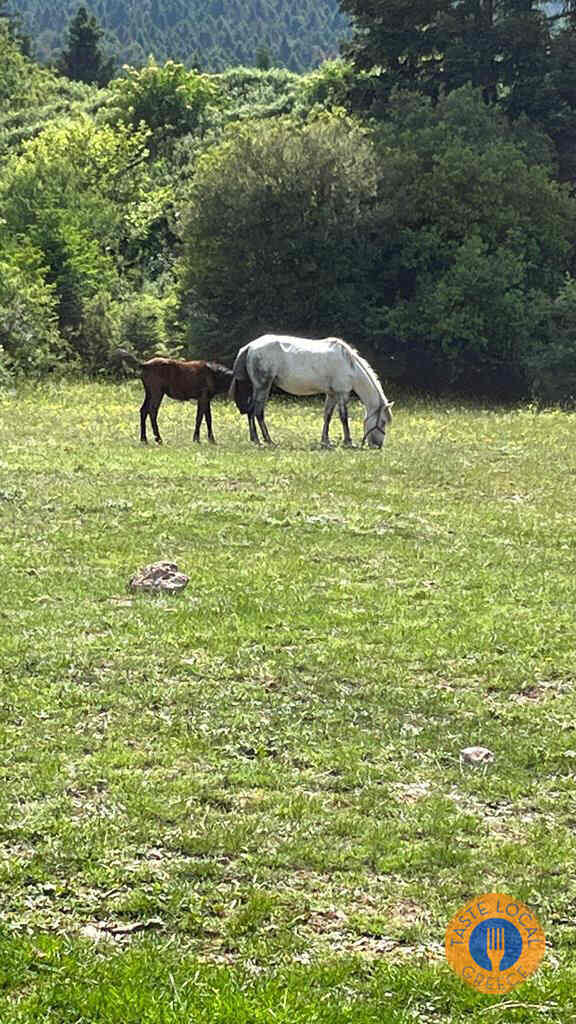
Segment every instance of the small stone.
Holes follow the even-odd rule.
[[[460,753],[461,762],[479,765],[486,765],[494,760],[494,754],[487,748],[480,746],[472,746],[463,749]]]
[[[189,577],[178,570],[178,564],[169,562],[158,562],[145,566],[137,571],[130,580],[130,588],[134,590],[178,592],[184,589],[189,581]]]

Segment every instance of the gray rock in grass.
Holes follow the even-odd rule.
[[[130,579],[130,589],[135,590],[140,590],[158,592],[158,591],[175,593],[184,589],[189,581],[189,576],[179,571],[177,564],[169,562],[156,562],[148,565],[138,570]]]
[[[494,754],[487,748],[480,746],[471,746],[463,749],[460,753],[460,757],[461,763],[465,763],[484,766],[490,763],[494,760]]]

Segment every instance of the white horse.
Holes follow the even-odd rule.
[[[256,421],[260,424],[263,439],[268,443],[272,443],[264,418],[264,408],[273,384],[293,395],[309,395],[325,393],[324,421],[321,444],[329,447],[329,425],[335,406],[338,405],[345,445],[352,445],[348,421],[347,406],[353,391],[365,405],[364,439],[371,447],[382,448],[387,426],[391,423],[391,407],[374,370],[350,345],[338,338],[310,340],[295,337],[267,334],[251,342],[240,349],[235,360],[230,394],[235,400],[240,412],[248,415],[250,438],[254,443],[259,443]]]

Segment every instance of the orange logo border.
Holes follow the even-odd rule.
[[[535,914],[522,902],[506,894],[500,893],[487,893],[471,900],[457,912],[447,926],[445,936],[445,949],[448,962],[454,971],[469,985],[479,991],[491,994],[504,994],[526,981],[539,967],[545,952],[545,935]],[[488,971],[480,967],[472,957],[469,947],[470,936],[478,924],[493,918],[507,920],[516,927],[522,938],[522,951],[516,963],[504,971]]]

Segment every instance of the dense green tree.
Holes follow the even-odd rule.
[[[434,110],[423,98],[405,94],[392,98],[391,119],[379,130],[379,147],[382,155],[378,215],[380,252],[369,319],[374,344],[393,354],[414,383],[424,372],[429,380],[486,392],[523,392],[529,374],[528,357],[541,330],[543,311],[561,289],[574,252],[576,236],[576,205],[567,191],[553,182],[549,168],[533,159],[538,150],[545,155],[546,143],[535,134],[523,138],[520,128],[511,129],[505,118],[482,102],[480,94],[467,88],[442,99]]]
[[[7,37],[17,44],[19,51],[29,57],[32,52],[32,45],[30,36],[23,30],[21,15],[10,9],[8,5],[8,0],[0,0],[0,26],[6,31]]]
[[[57,299],[53,287],[47,283],[42,253],[33,247],[29,241],[20,239],[16,247],[4,246],[0,260],[0,387],[14,376],[46,373],[62,363],[69,353],[57,329]]]
[[[550,39],[550,26],[537,0],[399,0],[341,0],[342,7],[352,18],[356,35],[344,49],[360,69],[383,68],[387,88],[398,86],[421,90],[434,97],[468,83],[481,88],[486,101],[495,101],[504,90],[509,92],[525,80],[541,81],[546,72]]]
[[[261,70],[269,70],[272,65],[272,58],[269,50],[265,45],[261,45],[256,49],[255,66]]]
[[[558,295],[549,300],[548,304],[541,312],[538,322],[538,335],[525,357],[533,397],[540,401],[548,403],[566,403],[574,407],[576,398],[576,281],[568,275]]]
[[[31,65],[22,54],[18,45],[12,37],[9,26],[4,20],[0,19],[0,111],[6,108],[7,112],[25,103],[27,90],[33,77],[37,80],[39,76],[30,71]]]
[[[269,123],[240,125],[231,131],[223,143],[204,157],[195,177],[185,236],[183,319],[190,324],[191,336],[221,356],[230,355],[241,342],[262,331],[273,329],[305,334],[355,333],[362,304],[364,234],[369,207],[376,194],[376,162],[373,148],[361,128],[345,116],[324,116],[302,126],[285,117]]]
[[[153,153],[164,148],[170,140],[199,129],[207,112],[218,101],[219,89],[213,78],[193,71],[187,71],[183,65],[168,60],[164,65],[159,65],[150,57],[145,67],[140,69],[125,67],[123,77],[115,79],[111,85],[111,99],[108,104],[109,116],[112,121],[137,129],[144,125],[150,130],[150,141]]]
[[[146,133],[108,126],[97,126],[87,117],[53,124],[6,160],[0,187],[0,241],[8,247],[25,237],[41,256],[45,281],[54,288],[60,329],[82,357],[87,354],[83,334],[83,323],[88,301],[103,290],[113,294],[120,290],[125,251],[143,238],[162,207],[162,194],[157,206],[147,167]]]
[[[63,50],[57,63],[58,70],[67,77],[73,80],[104,86],[108,84],[114,72],[114,59],[104,55],[100,44],[104,33],[95,16],[87,12],[86,8],[81,6],[70,23],[68,31],[67,48]]]

